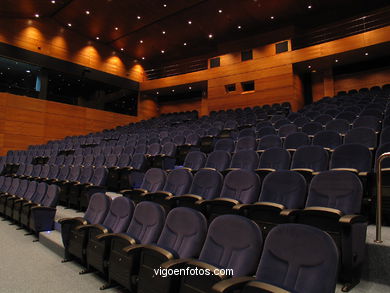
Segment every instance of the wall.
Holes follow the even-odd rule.
[[[35,144],[43,144],[50,140],[61,139],[66,136],[87,134],[91,132],[97,132],[107,128],[113,128],[119,125],[124,125],[129,123],[138,121],[137,117],[130,116],[87,108],[31,98],[4,93],[0,93],[0,113],[2,113],[2,118],[0,121],[0,155],[4,155],[9,150],[22,149],[26,149],[28,145]]]
[[[64,28],[54,21],[50,19],[46,19],[44,23],[39,20],[33,19],[20,19],[0,18],[0,42],[8,44],[42,54],[99,70],[105,72],[134,80],[140,82],[144,80],[144,72],[142,67],[138,64],[131,62],[129,57],[117,52],[113,52],[113,49],[99,42],[95,42],[81,36],[70,29]]]
[[[369,88],[377,85],[382,86],[385,84],[390,84],[390,67],[385,68],[367,71],[350,74],[344,75],[339,75],[334,77],[334,83],[335,93],[342,91],[347,91],[353,89],[359,89],[364,87]]]
[[[182,101],[174,101],[159,103],[159,114],[171,113],[176,112],[184,112],[188,111],[197,110],[200,114],[201,110],[201,99],[199,98],[197,99],[193,99]]]

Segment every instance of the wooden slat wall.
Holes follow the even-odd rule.
[[[124,125],[129,123],[138,121],[137,117],[125,115],[54,102],[14,95],[6,93],[0,93],[0,110],[2,114],[2,118],[0,121],[0,155],[4,155],[9,150],[22,149],[26,149],[28,145],[45,143],[50,140],[61,139],[66,136],[87,134],[91,132],[95,132],[100,131],[106,128],[113,128],[119,125]]]
[[[201,110],[201,99],[193,99],[189,100],[181,101],[176,101],[160,103],[159,106],[159,113],[161,114],[177,112],[184,112],[188,111],[197,110],[200,114]]]
[[[382,86],[386,84],[390,84],[390,68],[386,68],[382,69],[373,70],[357,73],[346,75],[340,75],[334,77],[334,83],[335,93],[342,91],[347,91],[352,89],[356,89],[358,90],[365,87],[369,88],[377,85]]]
[[[129,58],[119,53],[114,54],[112,48],[101,43],[92,41],[84,37],[69,29],[62,28],[58,23],[51,21],[50,25],[44,24],[38,20],[32,19],[22,19],[0,18],[0,42],[6,43],[15,46],[49,56],[75,63],[136,81],[141,82],[145,79],[144,71],[141,65],[132,63]]]

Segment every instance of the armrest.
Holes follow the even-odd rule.
[[[259,289],[263,290],[260,292],[278,293],[292,293],[279,287],[269,284],[257,281],[252,281],[248,283],[247,282],[246,286]]]
[[[181,198],[185,198],[192,199],[196,201],[199,201],[203,199],[202,197],[197,195],[191,194],[186,194],[182,195],[174,197],[175,199],[180,200]]]
[[[364,177],[368,175],[368,172],[360,172],[359,171],[358,176],[360,176]]]
[[[215,284],[212,288],[213,291],[217,293],[223,293],[232,292],[232,291],[241,289],[249,282],[254,280],[254,278],[252,277],[244,277],[246,276],[242,277],[233,278],[221,281]]]
[[[41,206],[34,206],[36,207],[32,207],[31,210],[35,210],[35,211],[39,210],[40,211],[50,211],[54,212],[53,211],[55,212],[56,210],[57,209],[53,207]]]
[[[349,225],[357,223],[363,223],[367,222],[367,220],[364,216],[360,215],[343,215],[339,220],[339,222],[343,225]]]
[[[36,206],[39,205],[30,201],[25,203],[24,202],[23,206]]]
[[[277,170],[270,168],[258,168],[260,169],[255,169],[255,172],[273,172]]]
[[[332,214],[336,216],[341,217],[343,216],[343,213],[339,210],[331,208],[321,207],[308,207],[304,209],[303,212],[309,212],[321,214]]]
[[[187,263],[193,259],[171,259],[173,260],[169,260],[161,264],[161,268],[167,269],[184,268]]]
[[[213,272],[217,270],[219,271],[221,269],[212,265],[201,261],[195,260],[191,260],[187,262],[187,265],[190,265],[195,266],[202,269],[207,270],[210,272]],[[213,273],[213,276],[215,276],[219,278],[221,280],[223,280],[230,277],[230,276],[220,274],[218,275],[214,275]]]
[[[292,169],[290,170],[292,171],[303,172],[307,172],[312,173],[315,171],[313,169],[305,168],[294,168]]]
[[[96,239],[100,241],[107,241],[115,238],[119,238],[129,242],[129,245],[133,245],[137,243],[137,241],[133,238],[126,234],[122,233],[104,233],[106,234],[101,234],[96,236]]]
[[[352,172],[358,174],[359,172],[357,169],[353,168],[333,168],[330,170],[341,171],[347,171]]]
[[[298,209],[285,209],[281,211],[280,215],[286,217],[291,217],[296,215],[302,211]]]
[[[213,202],[220,203],[220,202],[227,203],[234,205],[240,204],[241,203],[237,200],[236,200],[229,198],[220,197],[213,199],[208,201],[208,202],[213,203]]]
[[[282,211],[280,210],[284,210],[284,205],[271,202],[257,202],[252,205],[258,207],[263,207],[269,209],[276,209]]]
[[[129,194],[127,193],[134,194],[141,194],[146,193],[149,191],[145,189],[137,188],[139,189],[129,189],[120,191],[120,193],[125,194]]]
[[[285,150],[287,150],[287,151],[291,152],[295,152],[296,150],[297,149],[289,148]]]
[[[80,225],[87,225],[88,223],[89,222],[85,219],[81,217],[77,217],[73,218],[63,218],[58,220],[58,223],[62,225],[62,224],[71,223],[78,223]]]
[[[88,225],[83,225],[76,227],[76,230],[82,231],[85,230],[96,229],[100,231],[102,233],[107,233],[110,231],[107,228],[99,224],[86,224]]]
[[[140,244],[136,244],[136,245],[129,246],[124,248],[123,251],[126,253],[133,253],[138,250],[142,249],[143,250],[149,250],[162,256],[168,260],[170,260],[176,258],[176,256],[171,252],[165,249],[155,245],[149,245],[151,244],[144,245]]]

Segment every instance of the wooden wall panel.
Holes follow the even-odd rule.
[[[182,112],[195,110],[199,112],[200,114],[201,110],[201,105],[202,101],[199,97],[199,99],[195,99],[183,101],[174,101],[170,102],[162,103],[159,104],[159,113],[161,114],[177,112]]]
[[[340,91],[347,91],[352,89],[356,89],[358,90],[365,87],[369,88],[377,85],[382,86],[386,84],[390,84],[390,68],[383,68],[381,69],[373,70],[356,73],[352,74],[335,76],[334,79],[334,88],[336,93]]]
[[[3,116],[0,122],[0,155],[4,155],[8,150],[25,149],[32,144],[41,144],[54,139],[61,139],[66,136],[83,135],[93,132],[97,132],[107,128],[113,128],[119,125],[124,125],[129,123],[138,121],[138,117],[130,116],[98,110],[43,100],[36,99],[4,93],[0,93],[0,110]]]
[[[15,46],[49,56],[75,63],[136,81],[141,82],[145,79],[144,70],[140,64],[135,64],[126,56],[119,53],[113,55],[113,51],[111,47],[98,42],[93,42],[71,30],[65,29],[53,20],[46,20],[42,22],[38,19],[20,19],[2,18],[0,21],[0,42],[6,43]]]

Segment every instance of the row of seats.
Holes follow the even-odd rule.
[[[300,292],[334,292],[339,258],[339,254],[335,244],[330,236],[317,228],[298,224],[283,224],[272,230],[268,236],[263,247],[263,238],[259,228],[251,221],[239,215],[224,215],[217,218],[208,226],[203,214],[189,208],[179,207],[172,210],[166,215],[163,209],[157,204],[149,202],[141,202],[134,208],[133,202],[123,197],[112,200],[102,194],[94,194],[84,218],[61,219],[63,241],[65,245],[68,259],[75,257],[82,261],[87,268],[82,273],[96,270],[102,273],[109,282],[102,289],[118,284],[134,292],[212,292],[251,292],[256,289],[271,290],[284,290]],[[155,273],[162,268],[166,270],[181,269],[188,272],[197,269],[202,271],[195,275],[164,275]],[[213,274],[218,271],[230,269],[232,273]]]
[[[18,225],[30,231],[38,236],[39,232],[52,230],[54,225],[54,219],[56,211],[56,207],[58,200],[59,188],[55,185],[48,184],[43,182],[40,183],[24,179],[15,178],[0,176],[0,215]]]

